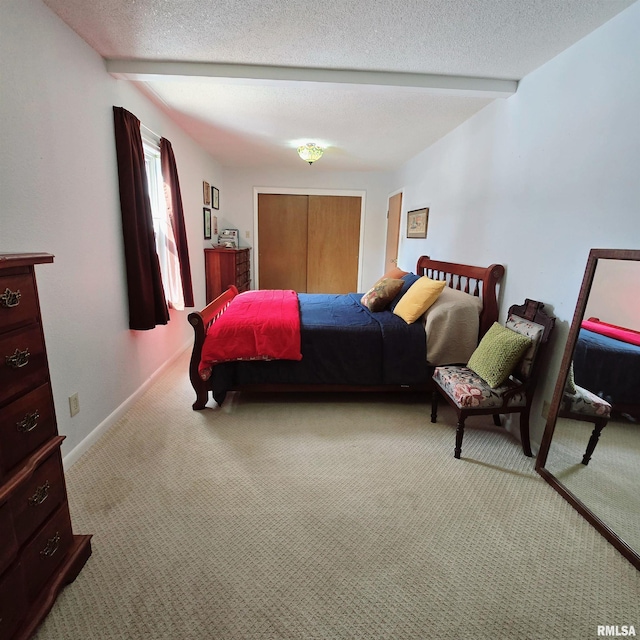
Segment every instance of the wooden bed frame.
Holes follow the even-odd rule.
[[[498,300],[497,289],[506,269],[501,264],[493,264],[486,268],[468,265],[430,260],[429,256],[422,256],[417,260],[416,275],[425,275],[433,279],[446,281],[449,287],[480,297],[484,303],[480,316],[479,338],[483,336],[490,327],[498,318]],[[190,380],[196,394],[196,400],[193,405],[194,410],[204,409],[209,399],[211,380],[207,381],[202,380],[198,372],[202,349],[208,328],[220,315],[238,293],[236,286],[230,286],[227,290],[206,306],[202,311],[189,314],[188,319],[194,330],[194,341],[189,370]],[[329,384],[315,385],[272,384],[243,385],[233,390],[277,392],[282,391],[292,392],[297,391],[385,391],[430,390],[431,386],[412,387],[396,385],[374,386],[333,385]]]

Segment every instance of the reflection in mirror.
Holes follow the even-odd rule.
[[[640,566],[640,251],[592,250],[562,364],[542,445],[536,467],[539,473],[611,541],[636,567]]]

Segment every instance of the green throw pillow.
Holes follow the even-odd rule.
[[[574,371],[573,364],[573,360],[570,364],[569,370],[566,381],[564,391],[565,394],[576,395],[577,391],[575,383]]]
[[[511,329],[504,327],[496,322],[487,332],[470,358],[467,367],[473,371],[485,381],[492,388],[496,388],[507,379],[531,343],[531,339]]]

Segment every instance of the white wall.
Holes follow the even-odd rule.
[[[585,310],[585,318],[595,317],[604,322],[628,328],[640,332],[640,263],[617,260],[607,260],[599,259]]]
[[[422,253],[439,259],[482,265],[498,262],[506,266],[501,309],[503,319],[509,305],[521,303],[526,297],[543,301],[558,319],[552,359],[532,416],[533,439],[539,442],[545,422],[539,413],[542,399],[550,400],[590,247],[640,249],[640,3],[636,3],[614,19],[521,81],[517,93],[505,101],[495,102],[401,168],[396,174],[392,187],[405,190],[404,211],[427,206],[431,207],[427,240],[401,240],[400,265],[408,269]]]
[[[281,170],[274,168],[244,169],[224,168],[225,193],[221,195],[221,215],[218,222],[220,227],[239,228],[242,246],[254,246],[254,188],[282,188],[284,194],[293,189],[300,189],[309,193],[324,192],[328,194],[344,191],[363,191],[365,201],[365,221],[363,254],[361,258],[362,266],[360,280],[365,291],[384,273],[384,252],[386,233],[386,219],[390,181],[388,173],[337,173],[314,171],[315,167],[300,161],[301,167],[299,171]],[[254,266],[256,257],[252,255],[252,282],[255,282]],[[248,230],[250,238],[245,238]]]
[[[129,331],[112,110],[113,105],[126,107],[151,129],[172,141],[181,182],[197,307],[204,306],[204,284],[202,214],[202,180],[207,180],[223,188],[220,167],[201,149],[130,84],[107,75],[102,58],[38,0],[4,0],[0,25],[0,58],[2,97],[0,104],[1,152],[0,157],[0,252],[53,252],[55,263],[36,267],[59,431],[67,436],[62,452],[66,455],[99,425],[108,425],[117,410],[162,366],[190,343],[192,333],[184,312],[171,311],[170,324],[147,332]],[[67,397],[78,391],[81,413],[70,419]]]

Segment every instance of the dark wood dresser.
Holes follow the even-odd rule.
[[[64,438],[58,434],[35,277],[35,265],[54,261],[50,254],[0,254],[0,638],[14,640],[30,638],[52,606],[60,590],[76,577],[91,554],[90,535],[73,535],[70,518],[60,448]]]
[[[229,249],[225,248],[205,249],[206,297],[207,304],[217,297],[231,285],[235,285],[239,292],[247,291],[250,287],[250,248]]]

